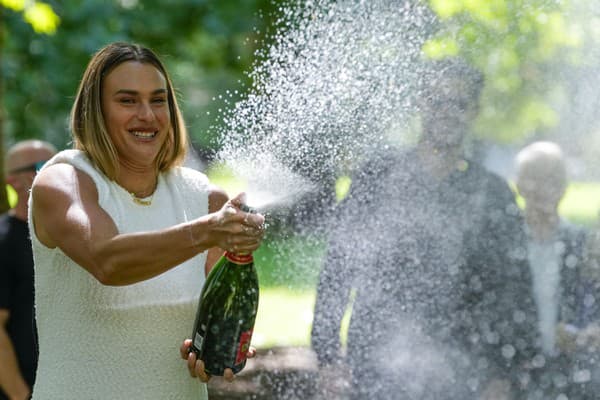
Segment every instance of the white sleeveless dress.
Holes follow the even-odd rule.
[[[190,377],[184,360],[180,359],[179,348],[184,338],[191,337],[199,293],[204,284],[205,252],[150,280],[122,287],[104,286],[60,250],[47,248],[36,237],[34,227],[30,226],[35,266],[36,316],[39,335],[39,365],[33,392],[33,400],[48,400],[125,399],[129,400],[208,399],[206,385]],[[121,233],[156,230],[194,219],[208,213],[209,180],[202,173],[182,167],[161,175],[150,206],[136,205],[128,192],[94,168],[84,153],[76,150],[66,150],[56,155],[46,166],[56,163],[69,163],[90,176],[94,181],[98,190],[100,206],[110,215]]]

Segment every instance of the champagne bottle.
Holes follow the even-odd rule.
[[[241,371],[246,363],[246,356],[250,343],[258,307],[259,289],[257,273],[254,266],[252,254],[234,254],[226,251],[213,267],[206,280],[201,293],[192,335],[192,343],[191,350],[195,352],[198,358],[204,361],[206,372],[211,375],[223,375],[225,368],[231,368],[234,373]]]

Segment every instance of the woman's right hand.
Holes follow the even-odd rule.
[[[212,232],[212,237],[214,246],[234,253],[249,253],[257,249],[259,246],[264,234],[264,215],[242,211],[241,208],[245,201],[245,194],[241,193],[232,199],[225,202],[221,209],[211,214],[209,220]]]

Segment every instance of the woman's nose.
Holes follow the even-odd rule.
[[[153,120],[154,118],[154,113],[151,106],[152,105],[142,102],[138,104],[137,115],[140,120]]]

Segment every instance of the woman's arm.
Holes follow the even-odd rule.
[[[50,248],[58,247],[78,264],[87,270],[104,285],[126,285],[152,278],[178,265],[197,254],[214,247],[235,251],[252,251],[258,247],[262,234],[263,216],[244,213],[235,207],[241,200],[237,198],[226,203],[221,209],[192,221],[155,231],[120,234],[113,220],[98,204],[98,194],[93,180],[86,174],[67,164],[56,164],[40,172],[32,189],[33,206],[32,215],[35,232],[41,242]],[[215,199],[214,203],[219,205],[219,194]]]

